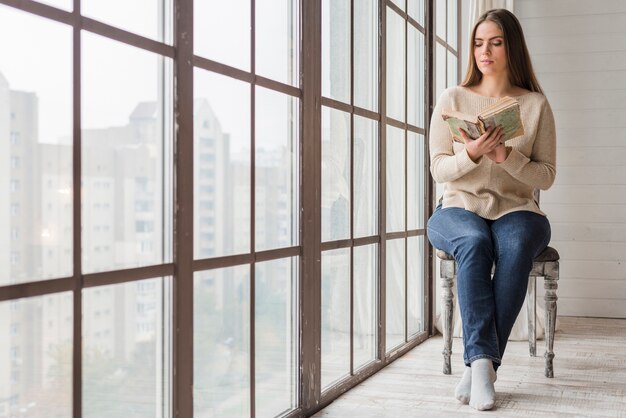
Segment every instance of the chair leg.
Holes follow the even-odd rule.
[[[453,295],[452,290],[454,279],[452,278],[441,277],[442,281],[442,300],[443,328],[444,348],[443,353],[444,361],[443,374],[451,374],[452,334],[453,312]]]
[[[529,352],[531,357],[536,357],[536,288],[536,276],[530,276],[528,285],[526,302],[527,302],[528,331]]]
[[[544,281],[545,295],[545,313],[546,333],[545,338],[546,342],[545,365],[545,376],[551,378],[553,377],[553,364],[554,354],[553,349],[557,310],[557,299],[556,291],[558,287],[558,269],[557,271],[557,276],[550,276],[546,274]]]

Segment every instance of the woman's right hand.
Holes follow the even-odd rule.
[[[493,151],[500,143],[503,136],[503,129],[501,125],[494,128],[490,126],[483,135],[474,140],[462,129],[460,129],[462,135],[465,142],[466,151],[471,159],[476,162],[483,156]]]

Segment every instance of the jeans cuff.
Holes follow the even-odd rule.
[[[501,363],[501,359],[492,356],[487,354],[480,354],[472,357],[468,359],[465,359],[465,365],[469,367],[471,367],[471,363],[476,360],[486,358],[492,360],[492,362],[497,363],[499,366]]]

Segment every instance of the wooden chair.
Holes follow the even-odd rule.
[[[544,277],[545,299],[545,331],[546,351],[544,355],[545,359],[545,377],[553,378],[553,361],[554,355],[553,348],[557,310],[557,297],[556,292],[558,287],[559,271],[559,254],[553,247],[547,247],[539,256],[534,259],[533,267],[530,273],[527,294],[528,324],[528,333],[530,356],[536,356],[536,277]],[[442,305],[444,346],[443,354],[444,358],[443,374],[451,374],[452,333],[453,325],[453,294],[452,290],[456,277],[457,266],[453,257],[441,250],[437,250],[437,256],[441,261],[442,297],[443,307]]]

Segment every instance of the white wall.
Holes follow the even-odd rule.
[[[515,0],[515,12],[522,24],[535,69],[554,111],[557,128],[557,177],[554,187],[541,195],[541,206],[550,218],[553,231],[552,244],[561,254],[558,309],[560,315],[608,317],[626,317],[626,11],[626,0]]]

